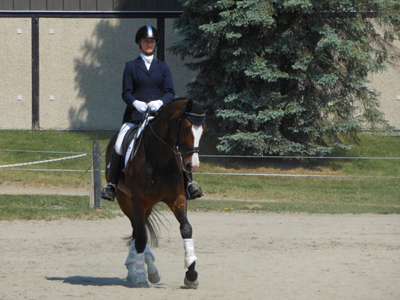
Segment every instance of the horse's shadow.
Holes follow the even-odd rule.
[[[133,288],[134,284],[123,279],[115,277],[101,277],[79,276],[71,276],[69,277],[46,277],[47,280],[54,281],[61,281],[68,284],[86,286],[121,286],[129,288]],[[163,284],[158,284],[156,285],[151,285],[151,287],[161,288]]]

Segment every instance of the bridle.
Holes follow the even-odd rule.
[[[200,146],[194,147],[196,146],[180,145],[179,140],[182,122],[186,117],[190,121],[192,125],[200,126],[204,123],[205,119],[205,114],[198,114],[194,113],[186,112],[186,103],[182,108],[180,115],[177,121],[178,127],[175,145],[172,146],[166,141],[158,135],[155,132],[150,122],[148,125],[154,136],[163,143],[171,149],[177,155],[181,156],[181,163],[184,171],[189,173],[192,171],[187,170],[185,162],[189,157],[196,153],[199,153],[200,149]],[[181,153],[181,149],[188,150],[183,154]],[[146,112],[146,117],[147,119],[148,112]],[[195,119],[200,119],[196,122]]]

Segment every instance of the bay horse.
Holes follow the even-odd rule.
[[[160,202],[165,203],[175,216],[180,225],[180,232],[184,242],[186,272],[184,282],[186,288],[198,288],[198,274],[195,269],[197,258],[194,251],[194,243],[192,237],[192,228],[187,217],[187,202],[184,184],[183,172],[190,172],[199,165],[199,142],[205,126],[205,118],[204,107],[196,101],[185,99],[177,99],[164,107],[159,111],[158,116],[145,127],[141,135],[135,142],[135,155],[126,162],[124,175],[123,173],[119,180],[116,197],[119,205],[124,214],[129,218],[132,226],[132,239],[128,256],[125,263],[128,270],[127,281],[131,282],[136,287],[149,287],[146,275],[146,262],[148,280],[152,283],[156,283],[161,280],[154,262],[154,254],[150,251],[148,236],[152,241],[157,242],[156,224],[157,218],[150,219],[154,206]],[[106,166],[109,164],[117,135],[110,140],[106,150]],[[106,167],[106,177],[108,182],[108,171]]]

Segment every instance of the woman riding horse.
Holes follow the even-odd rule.
[[[131,246],[125,264],[128,270],[127,281],[132,282],[135,287],[149,287],[147,279],[152,283],[157,283],[161,279],[154,264],[154,256],[148,245],[148,232],[152,241],[157,238],[151,217],[155,205],[161,202],[165,203],[174,214],[180,225],[180,231],[184,242],[186,275],[185,273],[184,283],[187,288],[198,288],[198,275],[195,269],[197,258],[194,251],[194,242],[192,236],[192,228],[187,217],[187,201],[183,173],[191,173],[193,169],[199,166],[199,142],[205,126],[204,122],[205,118],[204,107],[197,102],[186,99],[177,99],[162,108],[157,117],[148,122],[151,117],[147,113],[143,123],[148,126],[138,126],[144,130],[136,140],[132,152],[125,161],[125,170],[118,185],[116,197],[123,213],[130,219],[133,230]],[[111,139],[106,152],[106,165],[110,161],[113,154],[117,135]],[[109,179],[111,169],[106,169],[106,178]],[[148,267],[146,276],[145,262]]]
[[[123,124],[120,130],[110,162],[108,166],[109,170],[109,180],[107,184],[103,189],[100,197],[110,201],[114,201],[117,191],[117,186],[121,172],[123,151],[122,148],[122,143],[127,132],[133,127],[137,126],[138,122],[143,118],[143,114],[148,110],[152,112],[156,112],[163,106],[171,102],[175,96],[173,80],[169,66],[164,62],[154,58],[154,53],[158,39],[158,34],[156,28],[146,25],[138,29],[135,38],[135,42],[139,45],[140,51],[140,56],[136,59],[126,63],[123,78],[123,88],[122,97],[127,105],[124,115]],[[204,196],[200,186],[196,189],[193,182],[191,173],[184,172],[184,176],[187,199],[194,199]]]

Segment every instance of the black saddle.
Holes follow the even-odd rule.
[[[122,143],[123,156],[125,156],[130,144],[134,139],[137,131],[139,127],[139,124],[135,124],[134,127],[130,128],[126,134]],[[135,142],[135,149],[136,147],[137,146]]]
[[[124,139],[122,143],[122,150],[123,156],[126,156],[126,153],[131,143],[135,138],[136,134],[138,130],[142,125],[145,120],[144,117],[141,122],[135,123],[133,123],[134,126],[128,130],[128,131],[125,135]],[[135,150],[138,146],[140,143],[140,136],[136,137],[139,141],[134,143],[134,149],[132,149],[132,152],[131,156],[134,155]],[[155,117],[148,123],[152,123],[157,117],[159,113],[155,114],[150,114]]]

